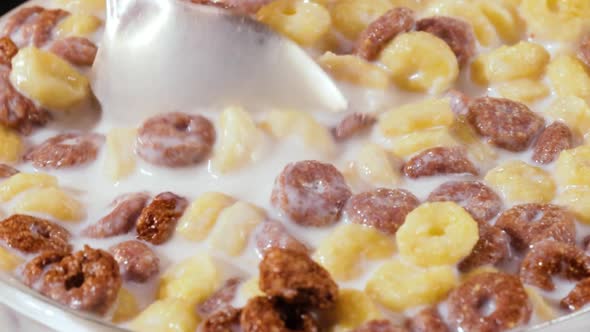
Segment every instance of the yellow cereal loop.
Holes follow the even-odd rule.
[[[138,332],[194,332],[199,324],[199,318],[195,313],[194,307],[180,299],[172,298],[157,300],[151,304],[145,309],[129,324],[129,328],[133,331]]]
[[[206,192],[193,201],[179,221],[176,230],[176,232],[185,238],[192,241],[200,241],[205,239],[215,224],[219,215],[223,209],[227,208],[236,201],[233,197],[217,192]]]
[[[112,321],[116,323],[127,321],[136,316],[140,312],[140,308],[134,295],[128,290],[122,287],[119,292],[113,316]]]
[[[471,73],[473,81],[479,84],[484,84],[507,81],[523,78],[536,78],[543,74],[546,66],[549,62],[550,56],[543,46],[530,42],[522,41],[517,44],[510,46],[504,45],[486,54],[478,56],[471,65]]]
[[[40,214],[47,215],[58,220],[75,222],[83,220],[86,215],[86,211],[84,205],[70,194],[60,189],[53,187],[47,187],[45,188],[38,188],[25,192],[22,196],[16,203],[13,208],[14,213],[31,214]]]
[[[543,111],[546,115],[554,120],[562,121],[578,134],[583,136],[590,132],[590,107],[586,101],[578,97],[572,96],[567,96],[565,97],[558,97]]]
[[[417,102],[400,106],[383,113],[379,118],[378,125],[381,132],[384,136],[392,137],[441,126],[448,126],[453,123],[454,115],[447,97],[442,99],[428,99]]]
[[[451,135],[467,147],[467,150],[471,158],[485,165],[489,164],[497,158],[497,154],[494,148],[489,143],[482,141],[471,125],[469,124],[464,116],[457,116],[450,128]]]
[[[0,161],[7,163],[13,163],[19,161],[24,147],[21,138],[17,133],[10,129],[0,124]]]
[[[135,143],[137,135],[137,128],[113,128],[107,133],[106,140],[106,147],[105,170],[108,177],[114,181],[118,181],[131,175],[136,170],[136,164]]]
[[[544,98],[548,96],[550,92],[548,87],[540,80],[526,79],[520,79],[501,83],[496,88],[497,92],[504,98],[505,98],[525,103],[530,103]]]
[[[338,332],[346,332],[354,329],[366,322],[376,319],[383,318],[382,314],[373,301],[365,292],[353,289],[343,289],[339,291],[338,298],[334,307],[322,313],[322,319],[326,321],[327,325],[330,326],[329,331]]]
[[[208,244],[214,251],[224,253],[230,256],[238,256],[245,249],[251,233],[257,225],[265,220],[266,216],[264,210],[247,202],[239,201],[221,211],[213,228],[209,236]]]
[[[331,25],[331,19],[329,11],[324,7],[317,3],[300,0],[278,0],[270,3],[261,8],[256,14],[256,18],[260,21],[268,25],[275,30],[302,45],[306,46],[314,43],[327,33]]]
[[[12,70],[10,76],[11,83],[26,95],[46,108],[53,110],[67,110],[79,104],[90,96],[90,89],[88,79],[80,73],[66,61],[53,53],[32,47],[22,48],[12,60]]]
[[[500,165],[494,168],[487,173],[485,177],[485,182],[508,201],[522,203],[545,203],[549,202],[554,198],[556,190],[555,184],[549,173],[538,167],[530,165],[522,161],[516,160],[511,160]]]
[[[331,10],[331,15],[334,27],[346,37],[352,40],[356,40],[360,33],[371,23],[392,8],[393,6],[390,0],[337,0]]]
[[[389,75],[385,70],[354,55],[337,55],[328,51],[317,60],[321,67],[335,79],[341,81],[350,83],[372,89],[384,89],[388,87],[390,82]]]
[[[573,41],[580,37],[583,30],[588,27],[588,20],[590,17],[590,3],[586,0],[522,0],[520,7],[520,12],[527,24],[529,32],[537,38],[562,41]]]
[[[449,291],[457,285],[458,279],[452,267],[448,266],[438,266],[426,268],[421,268],[399,259],[386,262],[371,276],[366,286],[366,292],[373,299],[390,310],[398,312],[420,305],[434,304],[443,299]]]
[[[432,93],[439,93],[446,90],[454,83],[458,76],[459,71],[457,59],[455,55],[446,42],[429,33],[419,31],[400,34],[384,48],[379,59],[390,71],[394,81],[400,88],[412,91],[428,91]]]
[[[449,265],[454,264],[470,254],[479,237],[477,224],[468,212],[454,202],[435,202],[422,204],[407,215],[405,221],[396,233],[396,238],[400,255],[417,265],[424,266]]]
[[[364,260],[371,260],[382,259],[390,256],[395,251],[395,245],[391,238],[373,228],[357,224],[348,223],[337,226],[332,233],[325,238],[314,253],[313,258],[329,271],[333,278],[340,281],[344,281],[353,279],[359,276],[362,271],[362,264]]]
[[[163,274],[160,280],[158,292],[158,299],[164,299],[173,298],[180,299],[192,306],[202,302],[210,296],[218,287],[220,283],[220,276],[217,268],[209,255],[200,253],[194,256],[174,265]]]
[[[590,187],[582,186],[578,186],[576,187],[572,187],[567,189],[558,195],[555,202],[559,205],[564,206],[575,214],[577,220],[582,222],[586,224],[590,224]]]
[[[355,165],[357,173],[365,182],[374,186],[375,187],[392,187],[401,181],[401,175],[400,173],[402,161],[374,143],[368,143],[362,147],[357,155],[355,162]]]
[[[555,173],[555,177],[558,184],[563,187],[570,186],[590,186],[590,146],[585,145],[573,149],[562,151],[559,156],[556,162]]]
[[[424,8],[431,0],[390,0],[390,2],[393,6],[394,7],[404,7],[409,8],[413,10],[419,10]]]
[[[486,0],[480,0],[477,4],[480,9],[492,24],[499,35],[507,43],[513,43],[519,40],[523,32],[524,27],[521,23],[515,7],[508,4],[504,4],[501,2]]]
[[[0,247],[0,270],[4,271],[5,272],[11,272],[13,271],[20,265],[24,262],[24,260],[14,254],[7,249]]]
[[[583,63],[573,56],[565,55],[561,55],[553,59],[547,68],[547,75],[554,91],[560,96],[576,96],[588,100],[590,97],[590,77]]]
[[[12,176],[6,180],[0,183],[0,200],[5,202],[10,200],[19,194],[33,188],[38,188],[55,187],[59,184],[57,178],[48,174],[40,173],[19,173]]]
[[[459,144],[455,138],[451,134],[448,128],[436,128],[415,132],[402,136],[391,139],[391,146],[390,151],[396,155],[402,157],[407,157],[418,152],[435,147],[448,147],[455,146]]]
[[[240,285],[237,293],[238,293],[240,297],[247,300],[253,297],[259,296],[263,296],[265,294],[260,290],[259,285],[259,279],[257,276],[249,279]]]
[[[75,36],[85,37],[90,35],[94,33],[99,29],[103,22],[97,17],[92,15],[82,14],[72,14],[59,23],[56,32],[57,36],[64,38],[64,37]]]
[[[94,13],[99,14],[105,11],[106,7],[106,0],[56,0],[56,3],[61,7],[71,12],[78,13]]]

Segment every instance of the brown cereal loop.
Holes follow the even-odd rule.
[[[469,105],[469,110],[467,116],[467,120],[476,130],[481,135],[487,137],[496,146],[511,151],[517,152],[526,150],[530,146],[534,139],[544,126],[544,122],[543,118],[533,112],[524,104],[504,98],[481,97],[473,100]]]
[[[416,24],[416,31],[423,31],[432,34],[446,42],[455,54],[460,67],[462,67],[467,64],[476,51],[476,45],[474,32],[470,24],[455,18],[443,16],[435,16],[419,20]]]
[[[458,328],[468,331],[493,332],[507,330],[527,323],[531,316],[531,306],[524,288],[518,277],[509,274],[492,272],[479,274],[474,276],[463,283],[450,294],[448,302],[449,306],[449,320]],[[487,315],[482,314],[483,308],[491,302],[495,304],[495,309]]]
[[[267,220],[260,225],[256,232],[254,237],[258,253],[263,256],[270,248],[278,248],[287,249],[307,254],[311,251],[306,245],[291,235],[281,222],[272,220]]]
[[[116,299],[122,283],[117,262],[108,252],[98,249],[94,249],[86,245],[83,250],[65,256],[57,261],[57,257],[52,257],[52,263],[48,265],[37,281],[33,278],[26,279],[28,287],[35,287],[44,295],[58,302],[69,306],[74,309],[88,311],[100,314],[105,314]],[[35,260],[25,266],[25,271],[29,270],[29,267]]]
[[[449,332],[449,328],[443,320],[438,311],[436,307],[429,307],[422,310],[408,321],[409,330],[413,332]]]
[[[211,315],[207,317],[205,321],[203,322],[200,330],[198,331],[205,332],[229,332],[240,331],[240,320],[241,310],[231,307],[225,307],[220,310],[215,312]]]
[[[414,13],[411,9],[403,7],[398,7],[390,10],[370,24],[360,35],[354,48],[354,53],[358,56],[366,60],[371,61],[375,60],[384,47],[399,34],[405,32],[410,31],[414,25]]]
[[[0,163],[0,178],[7,178],[19,173],[19,170],[18,170],[11,166],[4,164]]]
[[[354,195],[350,198],[345,207],[344,212],[347,217],[351,222],[365,225],[373,227],[389,235],[395,235],[396,231],[403,223],[407,215],[420,204],[418,198],[408,191],[401,189],[393,189],[379,188],[374,190]]]
[[[437,147],[425,150],[419,153],[406,162],[403,167],[403,171],[406,176],[413,178],[425,177],[443,174],[458,174],[467,173],[475,175],[480,174],[477,168],[468,158],[465,149],[461,147]]]
[[[98,49],[96,45],[88,39],[83,37],[67,37],[67,38],[58,40],[51,46],[50,50],[57,55],[74,65],[81,66],[91,66],[94,62]]]
[[[529,251],[522,261],[520,268],[520,276],[523,282],[540,288],[547,291],[555,290],[555,286],[552,279],[552,275],[559,275],[569,280],[579,280],[590,277],[590,258],[584,252],[573,245],[552,240],[545,240],[535,244],[531,251]]]
[[[272,204],[299,225],[317,227],[330,225],[336,223],[340,217],[342,208],[352,194],[342,174],[332,165],[314,161],[301,161],[294,163],[288,164],[276,179],[271,198]]]
[[[452,89],[445,94],[450,100],[450,105],[453,112],[456,116],[466,116],[468,112],[469,108],[469,103],[471,102],[471,98],[464,93],[458,90]]]
[[[37,15],[37,19],[29,23],[30,25],[25,23],[23,27],[23,34],[25,39],[29,39],[29,32],[32,36],[32,44],[37,47],[40,47],[47,43],[51,38],[52,32],[60,20],[68,16],[69,12],[59,9],[46,9]]]
[[[31,161],[35,167],[42,168],[55,168],[55,169],[79,166],[96,160],[100,146],[104,143],[104,137],[102,134],[92,133],[65,133],[50,138],[30,150],[23,158],[27,161]]]
[[[150,247],[143,243],[135,240],[129,240],[120,243],[108,249],[118,263],[122,277],[126,280],[130,280],[135,282],[142,283],[146,281],[159,272],[159,264],[160,260]]]
[[[431,192],[427,199],[430,202],[453,201],[463,207],[466,211],[470,213],[475,220],[481,222],[485,222],[490,220],[496,216],[501,210],[503,206],[501,198],[490,188],[481,182],[475,181],[450,181],[442,184]]]
[[[61,261],[67,254],[66,252],[49,250],[50,251],[44,251],[39,254],[29,261],[23,268],[22,273],[23,283],[30,286],[34,284],[42,275],[47,267],[53,264]]]
[[[338,287],[327,271],[307,255],[294,251],[276,248],[272,248],[266,252],[259,266],[259,289],[269,296],[280,297],[287,303],[314,307],[321,309],[325,309],[333,306],[338,295]]]
[[[497,220],[495,225],[503,230],[510,236],[512,245],[518,250],[523,250],[535,243],[542,240],[550,238],[562,242],[570,244],[574,244],[576,235],[574,217],[570,212],[561,207],[550,204],[542,204],[533,203],[529,204],[517,205],[501,214]]]
[[[409,330],[402,326],[399,326],[388,320],[384,319],[377,320],[373,320],[366,322],[360,326],[352,330],[352,332],[409,332]]]
[[[251,298],[242,310],[240,321],[241,328],[243,332],[289,332],[293,331],[308,332],[315,332],[319,331],[317,324],[310,314],[300,310],[300,308],[287,306],[278,299],[274,299],[260,296]]]
[[[11,66],[11,61],[14,56],[18,53],[18,48],[15,44],[9,37],[5,36],[5,37],[0,38],[0,65],[5,65],[9,67]]]
[[[209,316],[213,314],[218,311],[221,311],[227,308],[231,308],[231,302],[235,297],[238,287],[242,281],[240,278],[230,278],[217,290],[205,301],[198,305],[197,310],[200,316],[205,317]]]
[[[157,245],[166,242],[173,234],[176,223],[181,216],[188,205],[188,201],[183,197],[178,196],[170,192],[165,192],[156,196],[152,202],[148,206],[144,208],[138,219],[136,227],[137,234],[137,238],[151,243]]]
[[[590,278],[585,278],[576,284],[573,290],[569,292],[567,296],[563,298],[560,302],[561,307],[567,310],[575,311],[580,309],[590,302]]]
[[[478,223],[479,233],[479,237],[471,253],[458,264],[459,271],[463,272],[467,272],[481,266],[489,264],[494,265],[500,263],[509,256],[509,239],[505,232],[499,228],[482,223]]]
[[[584,36],[581,41],[578,48],[578,58],[588,67],[590,67],[590,34]]]
[[[150,193],[140,192],[138,193],[126,194],[116,199],[113,203],[115,206],[113,210],[94,224],[90,225],[82,231],[83,235],[93,238],[105,238],[128,233],[135,225],[137,220],[150,198]]]
[[[16,214],[7,218],[0,222],[0,241],[4,242],[7,246],[25,253],[36,253],[47,250],[59,252],[70,252],[72,248],[69,242],[71,236],[69,231],[57,224],[47,220],[27,215]]]
[[[573,134],[567,125],[561,122],[554,122],[554,123],[546,127],[539,136],[533,147],[533,151],[532,160],[540,164],[547,164],[552,162],[557,159],[561,151],[573,148]]]
[[[336,127],[332,128],[332,134],[334,138],[338,141],[343,141],[352,137],[369,129],[376,123],[377,119],[373,114],[355,112],[345,117]]]
[[[145,121],[139,130],[137,140],[137,152],[140,157],[153,164],[170,167],[180,167],[195,164],[205,159],[211,150],[216,138],[215,130],[211,122],[206,118],[200,115],[191,115],[183,113],[175,112],[155,116]]]
[[[33,6],[29,7],[23,7],[15,11],[7,20],[1,35],[10,36],[19,29],[24,23],[32,18],[36,18],[37,15],[45,10],[43,7],[37,6]]]

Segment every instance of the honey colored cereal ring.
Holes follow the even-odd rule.
[[[292,163],[287,165],[276,179],[271,198],[271,203],[294,222],[300,225],[317,227],[330,225],[336,223],[340,217],[342,208],[352,194],[343,176],[333,165],[310,160]]]
[[[16,249],[24,253],[36,253],[48,250],[65,253],[69,252],[73,249],[69,243],[71,236],[69,231],[57,224],[47,220],[27,215],[15,214],[0,222],[0,241],[9,247]]]
[[[451,201],[455,202],[461,206],[472,215],[475,220],[480,222],[487,222],[496,216],[501,210],[503,206],[501,198],[490,188],[481,182],[473,181],[450,181],[442,184],[431,192],[427,199],[428,202],[447,201]]]
[[[104,135],[93,133],[65,133],[50,138],[30,150],[23,158],[27,161],[31,161],[35,167],[44,168],[67,168],[82,165],[96,160],[100,146],[104,143]]]
[[[481,331],[490,332],[507,330],[525,324],[530,320],[532,309],[524,288],[518,277],[507,274],[490,272],[476,275],[466,281],[449,294],[449,319],[455,327],[467,331]],[[482,307],[492,301],[496,306],[490,314],[482,314]]]
[[[559,275],[569,280],[579,280],[590,277],[590,256],[587,256],[583,251],[571,244],[555,241],[549,239],[536,243],[523,259],[520,268],[520,277],[523,282],[540,288],[547,291],[551,291],[555,289],[555,285],[552,279],[553,275]]]
[[[574,218],[570,212],[559,206],[550,204],[542,204],[532,203],[530,204],[517,205],[501,214],[497,220],[495,225],[503,230],[510,236],[512,246],[518,250],[523,250],[537,242],[546,239],[550,239],[574,245],[576,233]]]
[[[586,34],[581,40],[578,46],[578,50],[577,54],[579,59],[588,67],[590,67],[590,34]]]
[[[456,55],[458,62],[461,68],[468,63],[471,57],[475,56],[476,48],[476,38],[472,28],[468,23],[455,18],[443,16],[435,16],[422,19],[416,22],[416,30],[430,33],[445,41]]]
[[[136,151],[141,158],[153,164],[170,167],[178,167],[187,166],[198,163],[205,159],[211,151],[216,138],[215,130],[212,123],[206,118],[200,115],[191,115],[183,113],[175,112],[155,116],[145,121],[139,129],[137,140]]]

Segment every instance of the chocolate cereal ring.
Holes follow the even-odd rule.
[[[470,161],[464,148],[460,147],[435,147],[421,152],[414,156],[403,165],[403,172],[407,177],[415,179],[415,178],[432,176],[444,174],[459,174],[466,173],[476,175],[480,174],[477,167]]]
[[[524,250],[536,242],[541,240],[550,238],[562,242],[571,244],[575,243],[575,234],[576,236],[574,217],[570,212],[561,207],[550,204],[544,204],[533,203],[529,204],[517,205],[501,214],[495,225],[504,230],[510,237],[512,246],[518,250]]]
[[[464,282],[450,294],[448,302],[449,308],[449,319],[456,328],[466,331],[493,332],[507,330],[527,323],[530,319],[532,310],[525,290],[520,280],[515,276],[503,273],[490,272],[476,275]],[[488,314],[482,314],[482,308],[490,302],[495,304],[494,310]]]
[[[272,204],[296,223],[303,226],[313,226],[317,227],[330,225],[336,223],[340,217],[342,208],[352,194],[342,174],[332,165],[314,161],[301,161],[287,165],[276,179],[271,198]]]
[[[479,237],[471,253],[458,264],[459,271],[463,272],[467,272],[481,266],[489,264],[494,265],[499,263],[509,256],[509,239],[505,232],[497,227],[482,223],[478,223]]]
[[[125,280],[129,280],[141,283],[145,282],[159,272],[160,260],[156,253],[148,246],[142,242],[134,240],[128,240],[111,247],[109,250],[119,265],[120,271],[122,276]]]
[[[435,307],[427,307],[418,313],[408,321],[409,330],[413,332],[450,332],[448,327],[442,318],[437,308]]]
[[[97,157],[98,151],[104,140],[104,135],[93,133],[64,133],[48,139],[28,152],[23,158],[27,161],[31,161],[35,167],[42,168],[64,168],[78,166],[94,161]]]
[[[215,130],[212,123],[206,118],[200,115],[175,112],[155,116],[145,121],[139,129],[138,133],[136,149],[139,156],[146,161],[153,164],[170,167],[180,167],[187,166],[198,163],[205,159],[211,150],[216,138]]]
[[[481,182],[473,181],[450,181],[442,184],[431,192],[427,199],[428,202],[449,201],[456,202],[472,215],[475,220],[479,222],[485,222],[490,220],[496,216],[501,210],[503,205],[501,198],[490,188]]]
[[[317,332],[318,328],[317,324],[309,313],[302,311],[296,307],[291,307],[286,305],[278,299],[273,299],[268,297],[260,296],[250,299],[242,310],[240,321],[240,325],[243,332],[293,332],[297,331],[302,332]]]
[[[24,253],[36,253],[48,250],[59,252],[69,252],[73,249],[69,243],[71,235],[66,229],[57,224],[47,220],[27,215],[15,214],[0,222],[0,241],[5,243],[9,247],[16,249]]]
[[[142,211],[148,203],[150,197],[149,193],[143,192],[139,192],[137,193],[126,194],[119,197],[113,202],[114,208],[110,213],[103,217],[95,223],[85,228],[82,232],[83,235],[93,238],[105,238],[119,235],[127,233],[134,227]]]
[[[416,30],[430,33],[445,41],[456,55],[459,66],[462,67],[466,65],[476,52],[476,38],[472,27],[466,22],[455,18],[443,16],[435,16],[422,19],[416,22]]]
[[[560,302],[561,307],[567,310],[574,311],[578,310],[583,307],[590,302],[590,278],[585,278],[576,284],[573,290],[569,292],[567,296],[563,298]]]

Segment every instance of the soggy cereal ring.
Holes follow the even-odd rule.
[[[111,212],[95,223],[85,228],[82,232],[83,235],[93,238],[103,238],[110,237],[127,233],[134,227],[139,216],[144,208],[147,204],[150,198],[150,194],[143,192],[126,194],[117,198],[113,203],[115,206]]]
[[[459,174],[466,173],[476,175],[480,174],[477,168],[469,159],[466,152],[463,147],[435,147],[421,152],[407,161],[403,167],[403,171],[406,176],[413,178],[432,176],[443,174]]]
[[[530,319],[532,310],[526,292],[518,277],[503,273],[491,273],[478,274],[470,278],[452,292],[449,297],[449,318],[455,324],[456,328],[466,331],[502,331],[526,324]],[[495,304],[494,310],[488,314],[482,314],[486,305],[491,305]]]
[[[192,115],[176,112],[154,116],[145,121],[139,129],[138,133],[136,150],[140,157],[150,163],[170,167],[177,167],[188,166],[199,162],[205,159],[211,150],[216,138],[215,130],[212,123],[206,118],[200,115]]]
[[[529,251],[522,261],[520,268],[520,277],[523,282],[540,288],[547,291],[551,291],[556,289],[551,276],[558,274],[569,280],[580,280],[584,278],[590,277],[590,256],[588,256],[580,249],[571,244],[549,240],[545,240],[535,244],[531,251]]]
[[[468,63],[469,59],[475,55],[476,49],[476,39],[472,27],[466,22],[455,18],[444,16],[436,16],[432,17],[427,17],[416,22],[416,30],[430,33],[445,41],[455,54],[460,67],[462,67]]]
[[[221,311],[227,308],[231,308],[231,304],[236,295],[238,288],[242,283],[242,280],[239,278],[231,278],[226,280],[224,284],[210,296],[204,301],[198,305],[197,310],[201,317],[206,317],[211,315],[218,311]]]
[[[332,128],[332,134],[336,141],[343,141],[354,136],[371,128],[377,121],[376,116],[368,113],[355,112],[345,117],[336,127]]]
[[[342,174],[332,165],[314,161],[301,161],[294,163],[288,164],[276,179],[271,198],[272,204],[296,223],[305,226],[312,226],[317,227],[330,225],[336,223],[340,217],[342,208],[352,194]]]
[[[254,237],[256,245],[256,249],[259,254],[263,256],[266,252],[272,248],[288,249],[294,251],[307,254],[311,251],[306,245],[290,234],[283,224],[280,221],[268,220],[263,222],[257,230]]]
[[[8,178],[14,175],[19,173],[19,170],[18,170],[11,166],[4,164],[0,163],[0,179],[4,178]]]
[[[349,199],[345,207],[344,212],[347,217],[351,222],[365,225],[373,227],[389,235],[394,235],[399,227],[402,225],[407,215],[420,204],[419,200],[410,192],[402,189],[392,189],[380,188],[374,190],[354,195]]]
[[[239,13],[244,14],[253,14],[257,12],[261,7],[275,0],[189,0],[193,3],[197,4],[214,6],[225,9],[233,10]]]
[[[151,277],[155,275],[159,272],[159,263],[160,261],[156,253],[148,246],[141,242],[133,240],[129,240],[120,243],[110,248],[109,250],[112,254],[115,260],[118,262],[121,274],[124,279],[134,281],[140,283],[147,281]]]
[[[448,327],[441,316],[437,308],[434,306],[432,307],[428,307],[422,310],[408,321],[407,324],[410,331],[415,332],[450,332]]]
[[[48,250],[65,253],[69,252],[73,249],[69,243],[71,235],[66,229],[55,223],[36,217],[25,215],[15,214],[0,222],[0,241],[10,247],[25,253],[36,253]]]
[[[505,232],[497,227],[488,225],[483,223],[479,223],[479,238],[471,253],[457,265],[460,272],[467,272],[481,266],[489,264],[494,265],[499,263],[509,256],[509,239]]]
[[[241,310],[231,307],[225,307],[220,310],[215,312],[208,316],[202,324],[200,329],[197,331],[204,332],[209,332],[240,331],[240,322]]]
[[[50,50],[57,55],[74,65],[81,66],[91,66],[94,62],[98,49],[96,45],[88,39],[83,37],[68,37],[63,39],[58,40],[51,46]]]
[[[409,332],[405,327],[397,325],[390,321],[385,319],[375,319],[364,323],[351,331],[352,332]]]
[[[497,220],[495,225],[505,231],[511,238],[512,245],[518,250],[524,250],[535,243],[548,238],[558,241],[574,245],[576,232],[574,218],[570,212],[561,207],[550,204],[529,204],[517,205],[501,214]]]
[[[18,48],[15,44],[9,37],[5,36],[5,37],[0,38],[0,65],[11,66],[11,61],[14,56],[18,53]]]
[[[83,250],[64,256],[57,254],[42,254],[27,264],[24,269],[25,276],[34,276],[25,279],[28,286],[37,289],[44,295],[58,302],[69,306],[74,309],[88,311],[104,315],[115,301],[122,283],[117,262],[108,252],[86,246]],[[31,273],[44,265],[46,266],[41,274]],[[43,258],[45,264],[39,264],[39,258]]]
[[[318,331],[318,326],[310,314],[301,311],[299,308],[287,306],[279,300],[266,297],[258,296],[250,299],[242,311],[240,319],[240,325],[243,332],[274,332],[278,331],[285,332],[313,332]]]
[[[580,309],[590,302],[590,278],[585,278],[576,284],[573,290],[569,292],[567,296],[563,298],[560,302],[561,307],[571,311],[575,311]]]
[[[536,163],[543,164],[547,164],[552,162],[557,159],[561,151],[573,148],[573,133],[567,125],[561,122],[554,122],[554,123],[546,127],[541,133],[533,146],[533,154],[532,158]]]
[[[470,213],[475,220],[481,222],[485,222],[490,220],[496,216],[501,210],[503,206],[501,198],[490,188],[481,182],[473,181],[450,181],[442,184],[431,192],[427,199],[429,202],[452,201],[457,203]]]
[[[64,168],[78,166],[94,161],[97,157],[98,151],[104,140],[104,135],[93,133],[82,134],[72,133],[67,133],[58,135],[48,139],[28,152],[24,157],[25,160],[32,162],[35,167],[44,168]]]
[[[2,35],[10,36],[17,32],[21,32],[19,40],[21,41],[19,46],[24,46],[31,43],[37,47],[42,46],[51,40],[53,30],[61,20],[69,15],[69,12],[59,9],[48,9],[38,6],[24,7],[18,10],[12,15],[8,19],[4,28]]]
[[[157,195],[148,206],[143,209],[137,220],[136,226],[137,238],[151,243],[157,245],[164,243],[171,237],[175,229],[177,222],[183,214],[188,204],[187,199],[170,192],[165,192]]]

